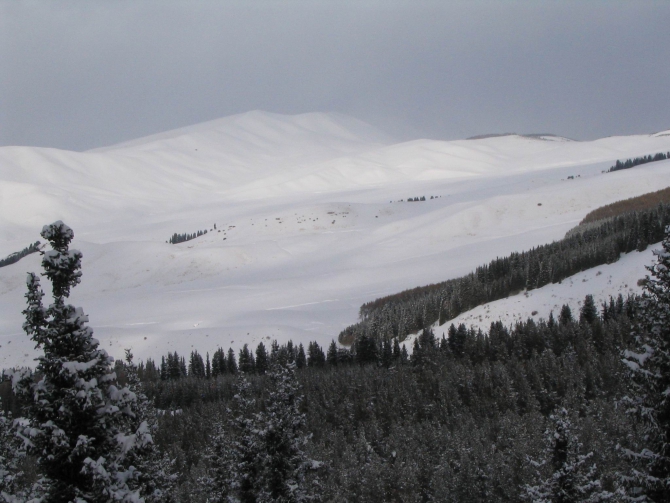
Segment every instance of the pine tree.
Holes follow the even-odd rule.
[[[580,312],[580,322],[585,323],[592,324],[598,317],[598,311],[594,299],[592,295],[586,295]]]
[[[388,368],[390,367],[393,361],[393,352],[391,342],[385,339],[382,344],[382,353],[381,362],[383,367]]]
[[[229,411],[231,417],[227,425],[219,421],[215,426],[215,431],[207,456],[209,463],[208,475],[202,482],[206,487],[208,501],[212,503],[226,503],[234,500],[243,503],[256,503],[258,499],[258,475],[262,458],[262,432],[258,414],[253,412],[254,402],[249,393],[250,385],[244,373],[240,373],[235,384],[234,410]]]
[[[566,304],[564,304],[561,309],[560,313],[559,314],[559,324],[561,325],[565,325],[569,323],[573,320],[572,313],[570,307]]]
[[[362,365],[369,363],[376,363],[378,357],[377,344],[373,338],[363,333],[357,340],[355,344],[356,361]]]
[[[263,342],[260,342],[257,347],[256,351],[256,355],[255,368],[257,373],[262,375],[266,373],[269,366],[269,362],[267,352]]]
[[[398,360],[400,359],[401,353],[399,342],[397,338],[395,338],[393,344],[393,359],[397,361]]]
[[[25,455],[25,449],[24,445],[16,434],[16,428],[12,426],[11,414],[5,415],[0,402],[0,503],[17,503],[25,501],[32,496],[37,496],[40,491],[39,484],[32,488],[27,488],[21,487],[20,481],[23,475],[21,468],[21,463]],[[20,419],[17,421],[19,424],[25,420]]]
[[[100,349],[82,309],[65,303],[71,289],[80,282],[82,252],[68,249],[74,232],[60,221],[43,228],[41,235],[51,243],[52,250],[44,252],[42,263],[44,274],[52,283],[53,303],[47,309],[42,306],[43,294],[37,274],[29,273],[27,281],[28,288],[24,330],[44,353],[38,360],[36,372],[42,378],[36,383],[26,376],[14,375],[14,387],[26,403],[29,422],[21,432],[30,441],[30,450],[38,455],[38,466],[47,481],[44,503],[69,502],[106,502],[139,497],[134,467],[126,465],[126,454],[135,447],[136,433],[130,430],[136,396],[129,389],[116,387],[116,376],[111,367],[113,359]]]
[[[128,382],[128,389],[136,395],[136,405],[134,409],[133,428],[136,432],[135,436],[134,449],[127,454],[136,470],[139,491],[146,503],[155,502],[167,502],[174,501],[173,492],[176,476],[173,472],[173,462],[167,455],[160,452],[154,443],[153,438],[158,430],[158,416],[157,411],[144,392],[144,387],[138,375],[138,367],[134,364],[131,349],[125,349],[125,358],[124,369]]]
[[[303,398],[295,374],[295,365],[280,366],[274,365],[269,374],[273,386],[266,403],[266,411],[263,417],[263,448],[264,452],[259,479],[260,489],[257,502],[294,502],[317,501],[318,498],[313,486],[307,479],[308,472],[319,467],[322,463],[309,460],[303,449],[309,438],[303,431],[305,426],[305,415],[299,411]]]
[[[240,371],[246,373],[253,373],[255,369],[255,364],[254,360],[253,355],[249,349],[247,344],[245,343],[239,353],[239,357],[238,361]]]
[[[403,344],[400,354],[400,363],[403,364],[407,363],[409,360],[409,356],[405,344]]]
[[[234,374],[232,375],[237,374],[238,370],[237,362],[236,361],[234,352],[232,348],[229,348],[227,356],[226,365],[226,367],[227,373]]]
[[[607,501],[613,499],[613,494],[602,489],[601,484],[596,472],[596,466],[591,459],[594,453],[580,454],[581,445],[573,433],[571,422],[568,416],[567,410],[563,408],[555,414],[550,416],[552,424],[546,433],[547,443],[546,458],[539,462],[531,462],[538,470],[548,466],[552,471],[548,478],[543,478],[538,471],[537,476],[540,484],[533,486],[525,486],[522,496],[534,503],[595,503]]]
[[[188,375],[192,377],[204,378],[206,370],[202,357],[197,350],[191,352],[188,369]]]
[[[299,344],[299,345],[297,354],[295,360],[296,366],[299,370],[305,367],[307,362],[306,361],[306,355],[302,343]]]
[[[652,501],[670,501],[670,396],[668,392],[670,388],[670,227],[667,227],[661,250],[655,250],[656,263],[647,268],[651,276],[647,275],[644,284],[644,292],[638,306],[637,318],[639,322],[636,335],[637,351],[624,351],[624,361],[628,366],[632,378],[631,387],[631,395],[624,398],[624,403],[628,404],[630,410],[636,412],[643,423],[648,444],[639,452],[625,451],[633,460],[635,467],[631,475],[625,479],[633,497],[638,497],[640,492]]]
[[[338,355],[337,346],[334,340],[332,340],[330,345],[328,349],[326,360],[330,367],[331,366],[337,366],[338,362]]]
[[[225,351],[221,348],[218,348],[214,353],[212,360],[212,377],[216,377],[224,374],[227,372]]]
[[[324,365],[326,360],[325,354],[324,354],[322,349],[315,340],[309,343],[308,350],[308,358],[307,362],[309,367],[320,367]]]

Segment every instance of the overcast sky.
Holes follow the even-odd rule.
[[[358,117],[402,139],[419,138],[454,139],[495,132],[551,132],[580,140],[619,134],[648,133],[670,128],[670,1],[533,1],[403,2],[383,1],[239,2],[110,0],[21,2],[0,0],[0,145],[29,145],[84,150],[253,109],[292,114],[316,111],[335,111]]]

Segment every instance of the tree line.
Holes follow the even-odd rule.
[[[210,358],[208,351],[204,357],[196,350],[191,352],[188,361],[175,351],[161,357],[161,363],[157,364],[152,358],[138,364],[137,369],[140,380],[150,382],[182,379],[187,377],[209,379],[225,375],[236,375],[241,372],[247,374],[265,374],[273,364],[294,364],[298,370],[307,367],[319,367],[329,364],[334,365],[354,361],[354,353],[347,348],[339,347],[333,340],[326,353],[317,341],[309,342],[307,352],[302,343],[295,345],[291,340],[281,345],[275,339],[268,350],[263,342],[259,343],[254,352],[244,343],[237,356],[231,347],[227,352],[222,348],[218,348]],[[123,375],[123,363],[117,360],[119,375]]]
[[[620,170],[632,168],[632,167],[652,162],[664,160],[670,158],[670,152],[665,153],[661,152],[652,155],[643,156],[630,159],[630,158],[624,161],[617,160],[615,164],[609,168],[607,172],[612,172]]]
[[[0,260],[0,267],[4,267],[12,264],[17,262],[21,259],[28,255],[39,251],[40,240],[30,245],[19,252],[15,252],[9,255],[5,258]]]
[[[622,253],[645,250],[649,244],[661,241],[664,229],[670,222],[670,204],[662,203],[649,209],[617,215],[609,219],[579,226],[568,232],[562,240],[534,248],[529,251],[513,253],[503,258],[497,258],[466,276],[408,290],[363,304],[359,310],[360,321],[344,329],[338,336],[339,343],[350,345],[363,335],[379,340],[405,337],[437,322],[441,325],[468,310],[485,303],[504,298],[524,290],[531,290],[552,283],[557,283],[576,273],[604,264],[616,262]]]
[[[571,501],[625,501],[628,495],[649,494],[649,501],[663,501],[667,494],[658,484],[632,477],[642,467],[635,454],[646,448],[658,449],[642,422],[623,405],[642,396],[630,383],[621,353],[645,344],[633,334],[640,329],[641,299],[616,297],[599,306],[587,295],[578,314],[566,307],[538,322],[531,319],[508,327],[494,321],[488,331],[453,325],[440,336],[425,328],[415,342],[411,355],[375,341],[362,339],[351,349],[351,360],[308,366],[295,373],[301,398],[297,414],[304,414],[300,429],[310,440],[302,444],[303,460],[318,460],[318,469],[302,471],[303,487],[318,487],[317,496],[324,501],[560,501],[556,495],[567,491]],[[144,383],[146,391],[158,408],[179,413],[161,415],[157,446],[172,457],[180,475],[174,490],[178,502],[226,501],[223,495],[240,494],[231,479],[247,481],[246,492],[254,495],[266,481],[249,482],[253,469],[221,471],[227,438],[228,449],[244,448],[236,456],[252,451],[263,423],[274,376],[240,372],[205,379],[196,376]],[[204,480],[212,480],[212,469],[219,477],[215,487],[226,489],[217,500]],[[263,456],[253,455],[252,464],[264,465]],[[659,384],[655,400],[663,397]]]

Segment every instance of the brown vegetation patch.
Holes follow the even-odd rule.
[[[637,211],[649,209],[661,203],[670,203],[670,187],[658,191],[616,202],[596,209],[587,214],[585,218],[581,221],[579,225],[609,218],[633,211]]]

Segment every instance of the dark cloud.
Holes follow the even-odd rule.
[[[253,109],[287,113],[333,110],[359,117],[403,138],[420,137],[451,139],[492,132],[551,132],[579,139],[670,129],[670,3],[666,2],[437,2],[191,2],[107,1],[0,3],[0,144],[37,145],[82,150]]]

